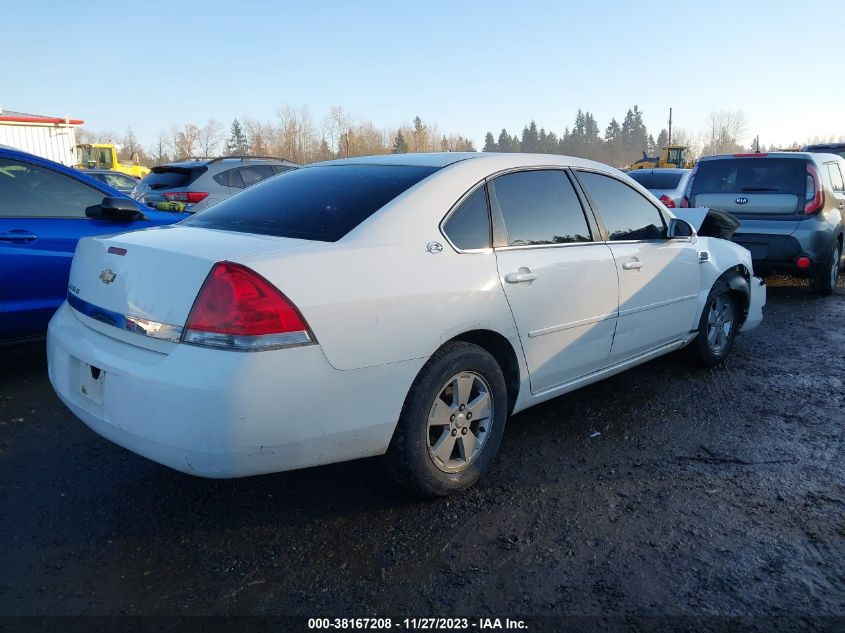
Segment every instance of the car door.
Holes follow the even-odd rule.
[[[101,190],[88,183],[38,163],[0,157],[0,307],[0,338],[7,339],[43,334],[51,316],[66,297],[70,263],[78,240],[84,236],[111,233],[145,227],[162,220],[158,215],[170,215],[174,220],[185,216],[150,212],[151,219],[147,221],[124,222],[86,218],[85,211],[87,207],[100,204],[105,196],[119,194],[105,187]]]
[[[542,169],[515,172],[499,176],[490,182],[491,202],[495,228],[494,241],[499,276],[516,323],[528,368],[532,393],[540,393],[605,367],[610,352],[618,304],[617,278],[614,260],[609,247],[600,241],[596,224],[589,219],[566,170]]]
[[[576,175],[583,188],[594,211],[601,222],[616,264],[619,282],[619,309],[611,356],[612,363],[623,361],[687,336],[695,326],[697,299],[699,289],[698,252],[690,238],[667,239],[666,219],[659,207],[632,186],[610,175],[586,170],[576,170]]]

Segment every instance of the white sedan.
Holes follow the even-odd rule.
[[[749,252],[727,240],[702,236],[624,174],[602,164],[565,156],[469,153],[361,157],[313,165],[274,177],[175,226],[81,240],[73,261],[67,300],[49,324],[49,375],[56,392],[73,413],[103,437],[155,461],[187,473],[222,478],[269,473],[383,454],[389,471],[402,483],[426,495],[444,495],[474,484],[492,464],[509,415],[685,346],[704,365],[719,363],[730,353],[736,335],[761,322],[766,286],[754,276]]]

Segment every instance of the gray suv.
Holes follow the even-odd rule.
[[[845,205],[845,160],[838,155],[802,152],[777,152],[703,157],[694,168],[687,185],[681,207],[707,207],[724,210],[736,216],[742,223],[731,239],[751,251],[755,271],[795,273],[809,278],[811,289],[818,294],[827,295],[833,291],[842,264]]]
[[[295,163],[282,159],[266,157],[228,156],[210,159],[192,159],[154,167],[135,187],[131,195],[151,207],[160,209],[193,213],[201,211],[264,179],[299,167]]]

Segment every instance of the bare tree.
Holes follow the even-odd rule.
[[[741,142],[747,131],[747,120],[745,115],[741,110],[731,111],[723,110],[709,113],[707,126],[703,132],[706,142],[702,149],[702,155],[727,154],[745,150]]]
[[[209,119],[204,127],[198,130],[197,142],[197,146],[201,155],[207,157],[216,156],[219,152],[220,145],[223,139],[224,131],[222,124],[218,121],[214,119]]]

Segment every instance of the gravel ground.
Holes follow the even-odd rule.
[[[2,350],[0,372],[0,615],[239,614],[315,616],[597,616],[738,616],[748,622],[792,622],[795,627],[845,628],[845,394],[845,291],[841,284],[832,298],[815,298],[799,280],[771,279],[764,324],[741,337],[727,365],[710,371],[688,366],[680,355],[671,355],[517,415],[510,419],[496,464],[486,480],[458,498],[419,502],[390,483],[376,459],[233,481],[202,480],[171,471],[108,443],[82,425],[56,399],[47,380],[42,344]]]

